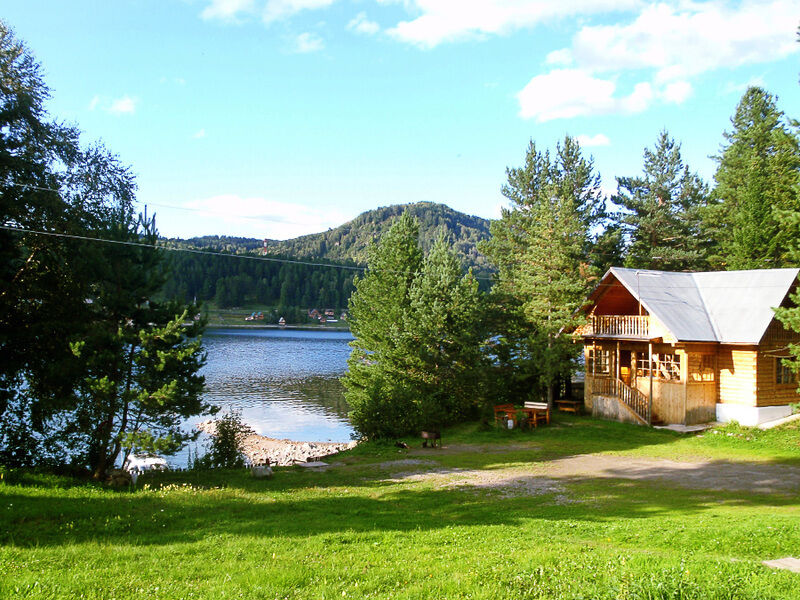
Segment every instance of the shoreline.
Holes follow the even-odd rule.
[[[350,332],[349,326],[345,327],[324,327],[309,325],[285,325],[283,326],[275,324],[252,325],[244,324],[209,324],[206,327],[206,331],[213,329],[288,329],[295,330],[318,331],[323,331]]]
[[[358,445],[359,441],[341,442],[314,442],[272,438],[258,434],[247,425],[240,442],[242,452],[251,465],[258,465],[269,464],[275,466],[291,466],[297,463],[316,461],[343,451],[351,449]],[[216,423],[212,421],[205,421],[197,424],[196,429],[209,435],[214,436],[216,432]]]

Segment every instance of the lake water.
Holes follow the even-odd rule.
[[[241,411],[243,421],[261,435],[303,441],[350,442],[353,429],[347,419],[348,410],[338,378],[346,371],[350,349],[347,343],[353,339],[349,331],[277,329],[208,329],[203,337],[203,344],[209,357],[201,373],[206,377],[205,399],[225,410],[231,408]],[[186,466],[186,453],[182,452],[170,461],[175,466]],[[191,426],[203,418],[196,418],[186,423]]]

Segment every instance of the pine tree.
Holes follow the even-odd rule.
[[[512,202],[512,209],[503,209],[502,218],[492,224],[492,237],[482,248],[498,270],[494,290],[495,306],[502,306],[501,333],[497,353],[515,364],[515,378],[547,391],[548,402],[553,403],[553,386],[572,371],[575,349],[567,333],[579,320],[575,313],[589,291],[591,271],[586,259],[590,241],[590,225],[595,217],[591,214],[599,204],[599,183],[588,162],[578,171],[569,165],[580,164],[579,148],[568,139],[559,148],[557,161],[552,161],[548,152],[538,152],[533,141],[529,144],[524,167],[507,170],[508,182],[501,191]],[[568,147],[573,160],[563,160]]]
[[[666,131],[662,131],[653,150],[644,149],[644,172],[642,177],[617,177],[618,191],[612,201],[626,210],[617,214],[617,220],[627,239],[625,262],[628,267],[684,271],[702,268],[705,262],[699,240],[700,212],[707,201],[708,189],[697,174],[692,173],[684,163],[680,151],[680,145],[670,138]]]
[[[402,338],[409,369],[408,376],[419,393],[419,407],[422,428],[438,429],[443,425],[475,417],[481,403],[483,375],[488,366],[484,346],[487,336],[482,318],[482,304],[477,282],[470,271],[464,276],[457,256],[441,232],[423,263],[421,271],[409,290],[410,308],[405,317]]]
[[[350,299],[349,320],[354,338],[348,372],[343,379],[347,400],[352,408],[351,421],[359,432],[371,438],[403,435],[422,428],[437,428],[475,416],[483,400],[482,383],[486,365],[484,322],[480,318],[482,303],[477,283],[471,273],[463,274],[459,260],[444,234],[440,235],[424,259],[418,238],[419,225],[408,213],[403,213],[371,251],[365,276],[355,279],[355,291]]]
[[[423,256],[418,243],[419,227],[409,214],[403,213],[390,227],[377,244],[369,249],[368,270],[354,281],[355,292],[350,296],[348,319],[354,339],[351,343],[352,351],[348,363],[348,373],[341,379],[346,389],[345,397],[352,409],[351,420],[358,431],[369,437],[387,437],[412,430],[419,420],[419,413],[414,402],[415,391],[406,373],[404,349],[400,342],[401,327],[411,307],[409,291],[422,266]]]
[[[775,268],[790,265],[789,250],[794,241],[794,231],[782,214],[800,211],[800,145],[797,127],[788,123],[783,113],[777,107],[776,98],[761,88],[752,87],[747,90],[737,107],[732,120],[733,130],[724,134],[726,142],[717,158],[718,168],[715,177],[714,201],[705,219],[706,227],[718,245],[719,253],[714,262],[719,266],[730,269]]]

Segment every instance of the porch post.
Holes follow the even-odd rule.
[[[616,356],[615,363],[616,379],[619,380],[621,379],[620,360],[620,343],[618,340],[616,343]]]
[[[649,398],[648,421],[648,425],[652,427],[652,416],[653,394],[653,375],[652,352],[653,348],[652,341],[648,341],[649,367]]]
[[[689,355],[687,350],[681,355],[681,367],[680,371],[684,386],[684,399],[683,424],[687,426],[688,392],[689,370]]]

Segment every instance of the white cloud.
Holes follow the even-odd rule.
[[[116,99],[111,99],[98,95],[92,97],[88,107],[89,111],[93,111],[99,108],[100,109],[111,114],[119,115],[124,114],[131,114],[135,112],[139,99],[125,95]]]
[[[687,0],[647,4],[632,22],[612,25],[586,25],[576,33],[570,47],[549,52],[545,62],[555,68],[549,72],[535,76],[518,95],[521,116],[539,121],[622,112],[641,112],[656,102],[683,104],[693,93],[692,79],[709,71],[777,60],[800,51],[795,32],[798,14],[795,0],[745,0],[735,3],[712,0],[700,3]],[[632,73],[639,82],[628,96],[618,96],[616,82],[623,73]]]
[[[135,112],[138,103],[138,99],[125,95],[122,97],[112,100],[110,104],[106,109],[109,113],[118,115],[123,114],[131,114]]]
[[[647,6],[633,22],[628,24],[583,27],[574,37],[570,53],[579,67],[595,71],[618,71],[622,69],[655,69],[655,83],[662,84],[716,69],[777,60],[798,51],[795,32],[799,15],[796,0],[745,0],[741,3],[731,4],[715,1],[701,3],[683,2],[676,6],[664,2]]]
[[[206,137],[206,132],[204,128],[202,128],[193,134],[192,138],[195,139],[202,139]]]
[[[573,17],[634,8],[640,4],[640,0],[488,0],[480,1],[446,0],[408,0],[404,3],[416,16],[413,20],[399,22],[395,27],[389,30],[389,34],[402,41],[426,48],[432,48],[442,43],[474,38],[481,38],[490,35],[502,35],[518,29],[533,27],[541,23],[567,17]]]
[[[311,53],[324,49],[324,40],[315,33],[306,32],[297,36],[294,41],[294,51],[298,53]]]
[[[693,90],[691,84],[686,81],[675,81],[665,86],[659,96],[669,103],[681,104],[691,96]]]
[[[585,148],[592,147],[609,146],[610,142],[609,138],[603,134],[597,134],[593,136],[585,135],[578,135],[576,139],[581,147]]]
[[[205,20],[213,20],[236,21],[241,13],[247,14],[252,12],[254,8],[254,0],[211,0],[210,4],[201,12],[201,17]]]
[[[314,10],[328,7],[337,0],[268,0],[264,8],[262,16],[264,23],[269,24],[276,21],[288,18],[299,12],[306,10]]]
[[[549,52],[545,61],[548,64],[563,66],[568,66],[572,64],[573,60],[571,51],[568,48]]]
[[[527,85],[517,95],[520,106],[520,117],[527,119],[535,119],[540,122],[563,118],[568,118],[616,112],[636,113],[645,110],[653,99],[652,87],[646,82],[638,83],[629,95],[621,97],[615,95],[617,86],[614,80],[597,78],[583,70],[575,69],[561,69],[533,77]]]
[[[380,26],[375,22],[368,19],[365,12],[361,12],[349,22],[347,26],[347,29],[360,33],[368,35],[374,35],[380,31]]]
[[[320,232],[332,227],[336,227],[353,217],[337,211],[333,206],[320,211],[317,207],[312,207],[273,200],[261,197],[242,197],[235,194],[226,194],[187,202],[182,207],[199,211],[199,215],[214,219],[214,227],[219,231],[235,232],[236,230],[253,232],[256,227],[258,232],[249,234],[272,239],[287,239],[307,234]]]
[[[735,93],[739,95],[743,94],[749,87],[767,87],[762,76],[755,76],[742,83],[728,82],[722,89],[722,93],[727,94]]]

